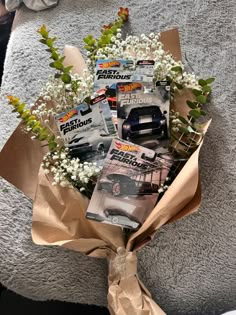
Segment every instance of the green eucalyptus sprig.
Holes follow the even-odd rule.
[[[47,51],[51,53],[50,57],[53,61],[49,64],[49,66],[57,70],[57,72],[54,76],[62,79],[61,80],[66,84],[70,83],[71,81],[71,77],[70,72],[73,67],[74,66],[70,66],[64,67],[63,62],[65,58],[65,56],[61,56],[59,52],[58,53],[58,48],[54,46],[55,42],[57,38],[55,37],[49,37],[49,32],[46,27],[45,25],[42,25],[38,31],[37,31],[42,37],[39,41],[45,45],[47,46]]]
[[[120,7],[119,11],[118,12],[118,18],[114,21],[107,25],[104,25],[102,29],[101,30],[101,35],[98,39],[94,38],[94,36],[90,34],[83,39],[85,43],[85,44],[84,48],[88,51],[88,55],[91,61],[95,61],[95,56],[98,50],[106,47],[111,44],[112,44],[112,38],[116,35],[117,35],[118,30],[122,28],[127,20],[128,20],[129,12],[128,8],[126,8]]]
[[[171,150],[177,151],[181,156],[187,157],[191,155],[199,144],[199,140],[201,140],[203,135],[201,130],[201,126],[199,123],[200,118],[206,115],[205,110],[204,112],[203,107],[207,102],[209,96],[212,90],[211,85],[215,79],[214,78],[210,78],[206,79],[198,79],[198,88],[193,88],[191,89],[193,96],[193,100],[187,100],[186,103],[190,109],[186,118],[177,113],[172,110],[171,117],[172,119],[170,120],[172,141]],[[166,78],[169,80],[174,88],[176,88],[180,90],[184,88],[184,85],[177,82],[169,77]],[[181,66],[175,66],[171,70],[178,73],[182,76],[183,70]],[[180,144],[180,147],[177,145]]]
[[[55,140],[55,135],[46,127],[42,126],[41,122],[38,120],[36,116],[31,113],[31,110],[26,108],[26,104],[21,102],[20,99],[13,96],[7,96],[9,104],[13,106],[15,108],[11,111],[13,112],[17,112],[18,113],[18,117],[22,119],[23,122],[27,128],[27,131],[29,131],[32,133],[32,137],[33,139],[37,139],[40,141],[47,141],[48,145],[50,151],[55,151],[58,146],[57,142]]]

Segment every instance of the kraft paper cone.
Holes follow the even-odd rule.
[[[0,176],[6,180],[20,190],[27,196],[32,199],[34,199],[35,193],[37,187],[38,181],[38,175],[39,167],[43,157],[46,152],[46,148],[43,148],[41,143],[38,141],[33,141],[30,136],[22,131],[23,125],[24,124],[20,123],[11,136],[5,145],[0,153]]]
[[[64,188],[58,185],[56,186],[51,185],[52,179],[47,175],[41,167],[39,171],[39,181],[34,201],[32,227],[32,236],[35,243],[42,245],[57,245],[72,248],[90,256],[95,249],[105,249],[106,256],[112,251],[116,252],[117,248],[125,246],[123,234],[121,228],[111,225],[104,224],[86,219],[85,214],[89,200],[75,189],[69,188]]]
[[[44,173],[40,166],[43,153],[41,143],[31,140],[29,135],[22,134],[19,126],[10,138],[0,154],[0,175],[13,184],[34,200],[32,226],[32,238],[35,243],[41,245],[56,245],[82,252],[89,256],[106,258],[110,260],[108,301],[111,314],[122,315],[161,315],[165,314],[152,299],[150,294],[138,278],[136,251],[153,238],[158,228],[167,223],[193,212],[199,207],[201,198],[198,163],[199,154],[201,145],[192,155],[167,191],[139,230],[130,236],[128,240],[125,239],[121,228],[105,224],[87,220],[84,215],[89,201],[76,190],[51,185],[52,179]],[[161,39],[165,47],[177,60],[181,59],[181,54],[178,31],[175,29],[161,33]],[[78,49],[66,46],[66,65],[72,64],[78,73],[82,75],[85,63]],[[187,108],[185,101],[192,98],[187,90],[180,90],[176,96],[174,106],[181,114],[186,115]],[[17,164],[12,170],[12,163],[8,161],[14,147],[14,154],[18,156]],[[204,128],[205,133],[210,122]],[[33,175],[29,177],[29,171]]]

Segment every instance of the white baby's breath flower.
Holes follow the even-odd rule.
[[[67,160],[64,160],[66,157],[66,155],[63,151],[60,156],[61,160],[62,158],[65,162]]]
[[[63,187],[67,187],[68,186],[68,182],[64,181],[61,181],[60,185]]]

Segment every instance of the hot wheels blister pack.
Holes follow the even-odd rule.
[[[106,223],[113,224],[133,229],[138,228],[145,220],[155,205],[158,197],[158,192],[160,185],[164,183],[172,164],[172,158],[168,155],[158,154],[154,151],[117,138],[114,138],[106,157],[100,178],[98,180],[86,213],[87,218]]]
[[[106,94],[110,107],[112,111],[112,115],[116,124],[116,86],[118,82],[126,82],[135,81],[142,82],[143,85],[149,89],[153,84],[153,78],[154,60],[139,60],[136,64],[131,60],[124,60],[120,59],[118,60],[108,59],[103,60],[97,60],[96,63],[94,87],[94,91],[100,94]]]
[[[105,155],[109,148],[113,138],[116,134],[116,130],[112,120],[110,109],[105,95],[101,95],[91,100],[90,105],[83,103],[68,111],[58,114],[55,118],[61,136],[65,144],[69,149],[72,156],[79,157],[83,161],[93,161],[104,160]]]
[[[118,132],[120,138],[149,148],[158,152],[165,152],[169,142],[169,119],[170,97],[170,86],[168,82],[164,81],[159,81],[155,89],[152,91],[145,92],[141,83],[137,82],[126,82],[117,84],[117,104]]]

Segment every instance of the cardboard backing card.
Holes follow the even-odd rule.
[[[160,186],[165,180],[172,164],[172,158],[168,155],[159,155],[154,151],[148,149],[117,138],[115,138],[112,143],[108,153],[106,157],[101,176],[98,180],[86,213],[86,218],[134,229],[138,228],[145,220],[156,203]]]
[[[80,158],[81,161],[95,161],[104,160],[105,155],[109,148],[113,138],[116,134],[116,130],[112,120],[110,109],[107,101],[105,95],[101,95],[91,100],[90,106],[86,103],[80,104],[74,108],[55,116],[56,123],[58,127],[61,136],[64,142],[66,147],[68,147],[72,156]]]
[[[96,61],[95,77],[94,86],[94,91],[100,94],[105,94],[111,109],[113,118],[115,123],[117,122],[116,117],[117,117],[116,108],[116,86],[118,82],[125,82],[136,81],[141,82],[147,89],[151,89],[153,86],[154,60],[138,60],[136,63],[131,60],[113,59],[102,59]]]
[[[120,138],[151,149],[157,152],[166,152],[169,142],[169,121],[170,99],[170,84],[166,81],[158,81],[156,87],[153,91],[146,91],[142,84],[139,82],[123,82],[117,84],[117,106],[118,128],[118,133]]]

